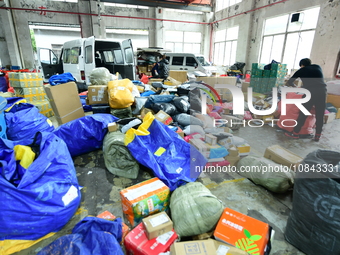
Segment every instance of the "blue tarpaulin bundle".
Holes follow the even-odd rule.
[[[122,222],[120,218],[118,218],[114,221],[110,221],[94,217],[86,217],[73,228],[72,234],[60,237],[49,245],[42,249],[37,255],[62,255],[66,254],[79,255],[92,255],[96,254],[105,255],[124,255],[119,243],[121,242],[122,236]]]
[[[107,127],[109,123],[115,122],[119,119],[110,114],[93,114],[95,115],[90,115],[80,118],[71,121],[62,125],[55,129],[53,133],[64,140],[70,152],[72,157],[76,156],[93,151],[97,149],[101,149],[103,145],[103,140],[105,136],[108,131]]]
[[[207,161],[201,153],[195,148],[184,140],[176,133],[159,121],[158,122],[150,112],[144,118],[142,123],[137,130],[132,128],[126,132],[125,143],[132,155],[138,162],[152,170],[154,174],[166,184],[170,189],[172,191],[183,184],[190,182],[194,182],[200,174],[200,169],[206,165]]]
[[[73,161],[64,141],[51,133],[45,132],[39,132],[34,139],[27,139],[19,141],[12,141],[4,139],[0,139],[0,209],[0,254],[10,254],[29,247],[41,238],[45,238],[60,230],[69,221],[76,211],[80,203],[81,195]],[[31,162],[27,164],[28,160],[23,153],[18,153],[17,146],[21,146],[29,151],[31,156],[35,154],[35,157],[30,157]]]
[[[7,128],[7,139],[15,141],[30,138],[34,138],[35,134],[40,131],[41,132],[45,131],[46,132],[51,132],[55,129],[52,123],[47,117],[40,113],[38,108],[31,104],[25,103],[20,103],[18,104],[14,104],[10,110],[5,112],[5,116]]]
[[[74,82],[76,81],[72,74],[70,72],[66,72],[66,73],[51,76],[49,80],[50,85],[55,86],[53,85],[63,84],[69,82]]]

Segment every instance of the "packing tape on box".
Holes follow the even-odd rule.
[[[49,102],[49,101],[46,100],[41,102],[36,102],[34,105],[38,108],[40,113],[47,117],[51,117],[54,116],[54,113]]]
[[[73,111],[68,113],[68,114],[61,116],[58,117],[57,115],[56,118],[61,119],[66,117],[72,114],[80,109],[84,109],[83,108],[82,106],[74,110]]]
[[[47,100],[47,96],[43,87],[35,87],[33,88],[14,88],[15,92],[17,97],[21,97],[25,98],[28,102],[33,103],[37,101],[40,101]]]
[[[43,79],[39,79],[23,80],[16,80],[10,79],[9,81],[11,86],[15,88],[15,87],[24,88],[38,87],[42,87],[43,85]]]

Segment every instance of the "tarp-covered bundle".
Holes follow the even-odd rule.
[[[125,143],[131,153],[136,160],[143,165],[151,169],[155,175],[165,183],[169,187],[171,191],[184,184],[187,182],[192,182],[196,180],[200,173],[197,169],[201,169],[207,162],[203,155],[195,148],[183,140],[180,136],[158,120],[149,112],[144,118],[142,123],[137,130],[132,128],[126,132]]]
[[[0,188],[1,192],[0,207],[0,254],[10,254],[29,247],[34,244],[37,240],[51,236],[54,232],[58,232],[72,217],[80,204],[81,196],[75,169],[71,156],[64,141],[51,133],[43,132],[37,134],[35,141],[29,139],[16,142],[0,139]],[[16,149],[18,145],[22,148],[27,148],[20,151]]]
[[[76,156],[93,151],[97,149],[101,149],[103,144],[103,140],[105,136],[108,131],[107,125],[118,120],[119,119],[110,114],[93,114],[71,121],[60,126],[56,129],[53,133],[64,140],[70,152],[72,157]]]
[[[176,189],[171,196],[170,203],[171,214],[174,224],[174,228],[177,234],[182,237],[202,234],[211,231],[215,226],[220,218],[224,208],[221,201],[216,198],[202,183],[196,182],[189,183]]]
[[[125,136],[121,131],[111,132],[107,133],[104,139],[103,144],[103,152],[105,164],[106,168],[113,174],[123,177],[127,178],[136,179],[138,175],[139,170],[139,166],[135,159],[134,159],[126,146],[125,147],[124,140]]]
[[[340,152],[327,150],[317,150],[310,153],[305,157],[300,166],[296,176],[293,197],[293,208],[289,216],[285,232],[285,237],[287,241],[305,253],[311,255],[318,255],[323,254],[332,255],[336,255],[340,254],[340,163]]]
[[[63,236],[59,238],[41,250],[37,255],[51,255],[49,254],[60,255],[68,254],[77,255],[89,255],[93,254],[108,255],[124,255],[119,243],[122,238],[122,222],[119,218],[114,221],[111,221],[94,217],[87,217],[73,227],[72,234]]]
[[[295,173],[287,167],[285,167],[270,160],[263,157],[259,157],[253,155],[242,158],[238,163],[236,167],[240,170],[239,174],[253,181],[254,183],[262,186],[273,192],[280,193],[284,193],[293,186]]]

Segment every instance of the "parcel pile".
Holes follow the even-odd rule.
[[[70,234],[62,236],[38,252],[38,255],[63,253],[79,255],[81,250],[89,254],[155,254],[222,254],[229,255],[270,254],[274,232],[269,224],[248,216],[225,205],[201,183],[197,181],[204,169],[216,167],[231,167],[235,169],[257,168],[262,171],[247,171],[238,173],[274,193],[283,193],[292,188],[295,180],[295,172],[301,164],[305,166],[321,162],[329,167],[340,161],[340,153],[333,153],[331,158],[327,157],[330,152],[318,151],[304,159],[278,145],[269,146],[262,157],[251,154],[251,144],[237,134],[246,121],[253,120],[252,125],[262,125],[273,122],[274,116],[258,117],[250,113],[247,101],[234,101],[231,92],[233,88],[242,91],[237,85],[235,77],[205,77],[189,82],[185,80],[182,71],[170,72],[170,77],[167,81],[150,79],[148,84],[127,79],[118,79],[103,68],[97,68],[91,73],[86,102],[93,108],[93,114],[85,116],[78,93],[76,83],[72,81],[54,85],[45,85],[45,90],[59,126],[55,128],[46,116],[42,115],[36,107],[17,98],[8,99],[3,111],[7,126],[7,139],[0,139],[2,170],[0,188],[6,194],[0,202],[1,211],[0,224],[0,251],[10,254],[26,248],[58,231],[71,219],[80,203],[81,194],[72,157],[102,149],[107,170],[117,176],[136,180],[142,164],[153,172],[152,178],[121,190],[120,195],[124,219],[118,218],[106,210],[95,217],[86,217],[76,224]],[[302,250],[307,250],[311,247],[305,234],[311,232],[305,219],[296,210],[291,216],[285,239]],[[269,95],[254,93],[250,99],[259,110],[272,107],[273,100]],[[340,234],[335,222],[327,224],[322,223],[316,225],[321,232],[326,224],[330,231],[335,237]],[[304,189],[320,190],[319,183],[300,182],[299,192]],[[327,186],[333,188],[334,195],[340,190],[339,184],[328,179]],[[340,243],[334,240],[335,245],[326,254],[338,254]],[[249,100],[244,91],[249,84],[242,83],[244,100]],[[235,112],[235,105],[242,106],[242,111]],[[300,202],[303,192],[296,195]],[[281,171],[267,171],[270,167]],[[40,225],[49,226],[43,229]]]

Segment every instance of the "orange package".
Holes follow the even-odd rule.
[[[167,210],[169,206],[170,189],[158,178],[156,177],[151,179],[147,180],[125,189],[120,192],[123,212],[131,224],[132,227],[137,226],[141,222],[143,218],[156,213]]]
[[[214,232],[214,236],[216,240],[228,243],[235,246],[240,249],[245,251],[252,255],[264,255],[267,248],[268,249],[267,245],[270,239],[270,227],[268,224],[233,210],[226,207],[218,223]]]
[[[107,220],[114,221],[117,217],[108,211],[105,211],[100,214],[96,216],[99,218],[105,219]],[[123,242],[127,234],[129,233],[130,229],[123,221],[122,224],[122,239],[121,244],[123,244]]]

